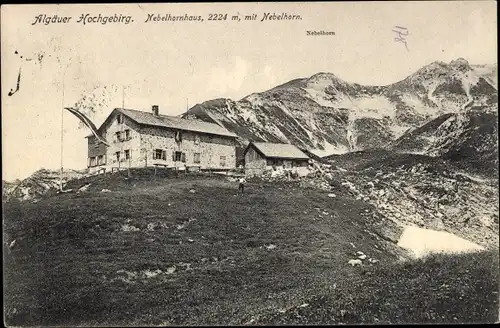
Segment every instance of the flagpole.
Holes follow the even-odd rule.
[[[62,90],[61,111],[61,146],[60,169],[60,190],[62,193],[63,189],[63,138],[64,140],[63,135],[64,129],[63,131],[64,119],[64,90],[65,86],[64,84],[65,74],[65,70],[63,71],[62,86]]]
[[[130,173],[131,159],[131,149],[129,149],[128,167],[127,170],[127,176],[130,177]],[[124,85],[122,85],[122,109],[124,109],[124,102],[125,96],[124,89]],[[121,135],[123,138],[123,123],[122,121]],[[123,149],[123,144],[122,147]]]

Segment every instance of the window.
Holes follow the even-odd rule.
[[[96,164],[96,157],[90,157],[89,160],[89,166],[95,166]]]
[[[200,144],[200,136],[199,135],[195,135],[194,143],[196,144]]]
[[[200,159],[200,153],[194,153],[193,157],[193,161],[195,164],[199,164],[201,162]]]
[[[117,163],[119,160],[120,162],[120,152],[116,152],[115,154]]]
[[[155,149],[154,154],[154,159],[161,160],[166,160],[166,151],[161,149]]]
[[[119,124],[123,123],[124,119],[123,121],[123,114],[119,114],[117,117],[117,123]]]
[[[220,156],[220,164],[223,168],[226,164],[226,156]]]
[[[181,142],[182,140],[182,135],[181,131],[176,131],[175,134],[175,141],[177,142]]]
[[[124,151],[125,159],[127,160],[131,159],[130,152],[130,150],[126,150]]]
[[[120,142],[130,140],[131,138],[130,130],[128,128],[127,130],[115,132],[115,133],[113,136],[114,143],[115,142]]]
[[[105,164],[104,161],[104,155],[99,155],[97,158],[97,165],[101,165]]]
[[[268,159],[267,161],[267,165],[270,166],[283,166],[283,160],[277,159]]]
[[[173,155],[173,158],[175,162],[181,161],[179,162],[186,162],[185,153],[183,153],[179,151],[175,151]]]

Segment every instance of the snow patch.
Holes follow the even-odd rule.
[[[244,107],[239,107],[239,113],[242,118],[246,121],[257,124],[259,124],[259,122],[255,114],[255,112],[254,110],[250,110]]]
[[[437,106],[439,106],[439,102],[437,98],[433,95],[436,89],[438,84],[436,83],[432,83],[427,86],[428,90],[428,94],[427,95],[428,99],[432,102]]]
[[[352,108],[349,113],[349,115],[352,119],[359,118],[367,118],[382,119],[386,117],[393,119],[396,113],[395,106],[389,100],[389,99],[383,96],[376,97],[369,97],[353,98],[355,99],[349,97],[341,99],[337,104],[340,108]]]
[[[473,68],[477,75],[484,78],[487,81],[496,89],[498,89],[498,78],[497,69],[496,65],[475,65]]]
[[[470,92],[471,87],[475,85],[479,82],[479,77],[475,74],[473,74],[473,71],[468,71],[467,73],[461,76],[462,85],[466,93],[470,103],[471,101],[472,103],[473,99],[471,95]],[[468,103],[464,105],[464,109],[466,107]]]
[[[464,253],[484,250],[484,248],[476,244],[452,234],[444,231],[437,231],[411,226],[407,226],[404,230],[397,245],[413,252],[416,258],[420,258],[429,254],[436,253],[445,253],[449,254],[458,253]]]
[[[394,137],[394,139],[398,139],[400,137],[405,133],[411,129],[411,127],[402,125],[393,124],[388,127],[389,129],[392,133]]]
[[[343,145],[333,145],[325,141],[322,144],[322,145],[324,149],[313,149],[309,150],[311,153],[319,157],[324,157],[332,155],[337,155],[344,154],[348,152],[349,152],[349,148],[347,146]]]
[[[265,126],[265,130],[270,132],[275,136],[279,138],[282,142],[289,143],[289,141],[287,137],[282,133],[280,129],[273,124],[269,124]]]
[[[309,98],[314,101],[321,106],[333,108],[335,107],[332,102],[325,97],[325,95],[324,91],[319,90],[315,89],[303,88],[301,89],[307,92],[308,99]]]
[[[349,146],[349,151],[356,151],[357,149],[356,142],[357,138],[355,129],[354,125],[355,119],[349,117],[348,123],[346,129],[346,136]]]
[[[421,115],[421,116],[428,117],[434,116],[436,113],[436,109],[428,106],[425,106],[421,100],[417,97],[413,95],[409,94],[403,94],[401,97],[402,101],[407,105],[412,108],[414,112]],[[436,103],[436,99],[430,101]],[[430,95],[427,96],[430,97]]]

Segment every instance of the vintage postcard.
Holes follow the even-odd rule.
[[[348,2],[269,2],[207,3],[11,5],[1,6],[1,40],[4,326],[102,326],[293,325],[499,323],[499,226],[497,13],[494,1]]]

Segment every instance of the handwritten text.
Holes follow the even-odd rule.
[[[408,51],[409,51],[406,39],[404,38],[409,35],[409,32],[407,28],[405,27],[397,26],[396,25],[392,31],[396,33],[397,33],[398,36],[393,39],[397,42],[402,42],[405,46],[407,50]]]

